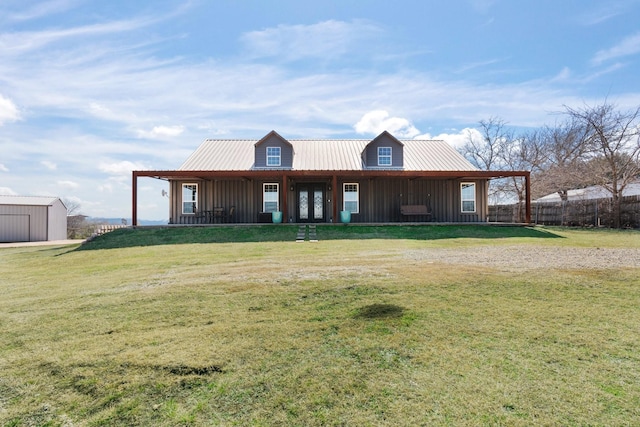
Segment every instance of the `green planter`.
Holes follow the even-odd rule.
[[[342,210],[344,211],[340,211],[340,222],[344,224],[346,224],[350,223],[351,219],[351,211],[346,211]]]
[[[281,211],[276,211],[272,212],[272,222],[275,223],[282,223],[282,220],[283,216]]]

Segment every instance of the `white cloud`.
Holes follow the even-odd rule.
[[[156,126],[150,131],[145,131],[141,130],[137,132],[139,138],[160,139],[169,138],[178,136],[183,133],[185,129],[184,126]]]
[[[382,110],[375,110],[367,113],[354,125],[355,132],[362,134],[372,134],[376,135],[381,133],[386,130],[396,137],[409,138],[413,138],[421,132],[412,125],[410,121],[404,118],[396,117],[389,117],[389,112]]]
[[[126,175],[130,177],[133,170],[142,170],[149,169],[143,164],[138,162],[124,161],[118,161],[120,162],[106,163],[101,163],[99,166],[99,170],[110,175],[120,176],[121,175]]]
[[[475,11],[483,14],[488,12],[496,2],[496,0],[470,0],[471,5]]]
[[[604,49],[597,52],[592,60],[592,64],[598,65],[606,61],[626,56],[634,55],[640,52],[640,32],[627,37],[616,45],[608,49]]]
[[[9,172],[9,170],[5,165],[0,163],[0,172]]]
[[[351,22],[329,20],[310,25],[280,25],[276,27],[247,33],[242,36],[241,40],[246,45],[253,56],[265,57],[271,56],[289,60],[307,57],[330,58],[341,56],[351,52],[355,44],[361,40],[369,40],[381,31],[379,27],[366,21],[358,20]]]
[[[0,34],[0,48],[4,54],[23,54],[56,43],[69,39],[80,38],[87,38],[93,36],[99,36],[111,34],[117,34],[138,29],[156,22],[156,20],[143,18],[141,19],[125,20],[62,29],[8,33]]]
[[[46,168],[52,171],[57,169],[57,164],[53,162],[46,160],[39,162]]]
[[[98,189],[100,192],[107,193],[113,193],[114,189],[112,184],[110,183],[106,183],[104,184],[99,186]]]
[[[69,9],[73,6],[78,3],[78,0],[50,0],[48,1],[42,1],[19,13],[9,13],[8,18],[13,21],[28,21],[46,16],[63,12]]]
[[[576,16],[579,23],[585,26],[592,26],[601,24],[625,13],[626,6],[632,7],[633,1],[630,1],[625,7],[625,2],[603,2],[602,4],[598,4],[598,2],[594,2],[594,4],[584,7],[584,11]]]
[[[20,113],[13,101],[9,99],[4,97],[0,94],[0,125],[6,122],[12,121],[16,121],[20,119]]]
[[[0,187],[0,195],[17,195],[11,188],[5,187]]]
[[[60,186],[69,188],[74,189],[79,187],[79,184],[73,181],[67,180],[60,180],[62,181],[57,181],[57,184]]]
[[[563,67],[561,71],[555,76],[550,80],[553,82],[560,82],[568,80],[571,76],[571,70],[567,67]]]
[[[466,128],[456,133],[443,133],[436,135],[432,136],[431,134],[427,133],[416,136],[415,140],[416,139],[441,140],[445,141],[450,145],[457,149],[461,148],[470,138],[476,139],[482,137],[481,133],[477,129],[473,128]]]

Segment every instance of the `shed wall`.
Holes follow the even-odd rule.
[[[44,241],[48,240],[48,206],[12,205],[2,205],[0,208],[0,219],[9,221],[9,225],[5,226],[7,236],[0,236],[0,240],[9,242],[17,240],[11,240],[11,236],[18,232],[9,227],[17,226],[22,230],[24,218],[25,217],[29,218],[29,232],[27,238],[21,237],[19,241]],[[15,217],[23,217],[20,220]],[[20,232],[21,236],[24,233]]]
[[[0,214],[0,243],[15,242],[25,242],[30,241],[30,230],[29,226],[30,220],[29,215],[21,214]]]
[[[40,241],[63,240],[67,238],[67,209],[61,201],[57,199],[50,205],[24,205],[14,204],[0,205],[0,242],[35,241]]]
[[[48,216],[48,236],[47,240],[53,241],[54,240],[63,240],[67,239],[67,208],[59,198],[49,207]]]

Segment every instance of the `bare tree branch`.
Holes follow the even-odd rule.
[[[621,223],[620,219],[620,206],[624,189],[640,176],[640,107],[630,111],[619,111],[615,105],[606,102],[602,105],[592,106],[586,105],[579,109],[570,108],[565,106],[567,115],[585,126],[588,149],[591,156],[589,163],[589,170],[596,182],[608,190],[612,195],[614,210],[614,227],[619,228]]]

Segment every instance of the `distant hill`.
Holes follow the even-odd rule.
[[[86,220],[90,222],[102,224],[111,224],[118,225],[122,224],[123,218],[111,218],[91,217],[87,217]],[[164,225],[168,224],[169,220],[150,220],[138,219],[138,225]],[[124,218],[127,225],[131,225],[132,223],[131,218]]]

